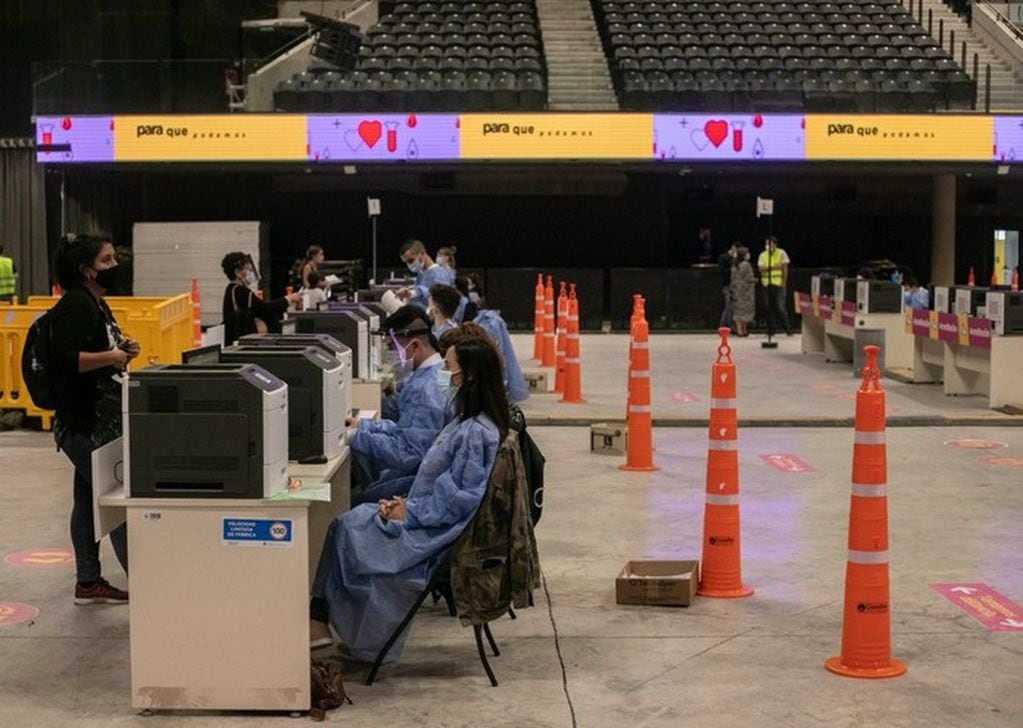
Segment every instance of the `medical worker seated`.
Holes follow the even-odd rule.
[[[444,428],[425,455],[407,497],[360,505],[336,519],[328,530],[312,590],[310,635],[312,648],[330,643],[329,621],[343,643],[342,651],[356,660],[372,661],[420,594],[454,542],[473,517],[484,496],[499,447],[509,428],[509,408],[500,374],[500,365],[496,349],[486,341],[464,338],[448,350],[438,378],[450,392],[455,418]],[[396,661],[402,649],[408,629],[386,655],[386,662]]]
[[[529,390],[519,363],[505,322],[498,311],[490,309],[481,309],[471,321],[484,329],[496,345],[502,360],[508,396],[512,402],[521,402],[529,398]],[[432,310],[433,332],[438,341],[446,331],[470,320],[463,320],[468,300],[455,287],[438,284],[430,287],[430,306]]]
[[[388,398],[387,406],[393,419],[349,421],[351,428],[348,442],[353,456],[352,504],[355,505],[406,494],[425,454],[444,425],[447,399],[436,378],[444,363],[437,350],[438,344],[430,332],[430,321],[421,309],[409,305],[401,308],[385,320],[381,333],[385,338],[396,381],[396,392]]]

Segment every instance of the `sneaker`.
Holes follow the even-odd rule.
[[[76,583],[74,598],[74,604],[79,605],[104,604],[127,604],[129,600],[128,592],[117,588],[111,585],[104,579],[100,578],[88,588]]]
[[[335,643],[329,626],[325,623],[310,619],[310,649],[313,650],[333,646]]]

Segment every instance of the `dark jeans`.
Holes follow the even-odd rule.
[[[86,435],[70,431],[64,435],[60,447],[75,468],[74,478],[73,505],[70,522],[71,538],[76,561],[77,579],[79,583],[91,583],[101,578],[101,566],[99,558],[99,544],[96,539],[93,518],[91,468],[91,454],[94,448],[92,440]],[[111,542],[118,560],[127,574],[128,566],[126,524],[122,524],[110,533]]]
[[[730,286],[723,286],[722,290],[724,301],[724,306],[719,323],[719,328],[734,328],[734,323],[732,303],[732,296]]]
[[[786,289],[776,286],[768,286],[764,288],[765,294],[765,305],[768,334],[773,336],[780,323],[786,334],[791,334],[786,302]]]

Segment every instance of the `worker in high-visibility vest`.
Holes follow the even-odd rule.
[[[781,324],[787,335],[792,335],[787,312],[786,295],[790,260],[786,252],[778,246],[778,238],[772,235],[765,240],[765,248],[758,258],[757,265],[765,296],[765,304],[767,313],[768,335],[773,337],[777,325]]]
[[[16,276],[17,272],[13,260],[5,255],[5,249],[3,245],[0,245],[0,301],[11,301],[15,293]]]

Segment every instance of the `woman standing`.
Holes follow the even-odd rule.
[[[253,288],[258,280],[251,256],[241,252],[234,252],[226,255],[222,260],[222,269],[229,282],[225,290],[222,311],[225,334],[225,343],[232,344],[240,337],[248,334],[273,332],[279,333],[281,320],[290,303],[296,303],[302,299],[300,292],[265,303],[256,296]]]
[[[733,316],[736,326],[738,336],[745,337],[749,335],[748,327],[750,322],[754,320],[755,314],[755,302],[756,280],[750,261],[750,252],[748,248],[743,246],[738,246],[732,272],[730,287],[732,292],[733,308]]]
[[[456,275],[456,262],[455,255],[458,249],[454,246],[438,248],[436,260],[437,264],[448,270],[454,278]]]
[[[495,347],[484,340],[462,338],[446,351],[443,368],[437,371],[438,382],[453,399],[455,418],[440,433],[424,456],[407,497],[360,505],[335,520],[329,528],[313,586],[310,634],[312,647],[330,643],[328,622],[334,626],[351,658],[372,661],[430,579],[439,562],[475,514],[484,496],[500,445],[510,426],[509,406],[500,373],[501,367]],[[385,661],[394,662],[402,650],[407,630],[391,649]]]
[[[325,254],[323,248],[318,245],[312,245],[307,249],[305,259],[300,272],[302,287],[308,289],[314,287],[311,283],[310,279],[310,275],[315,272],[319,272],[319,268],[325,262]]]
[[[76,562],[75,604],[127,603],[128,593],[111,585],[102,577],[99,550],[93,523],[91,452],[121,436],[122,423],[120,375],[139,353],[139,345],[122,334],[104,298],[117,282],[117,263],[111,242],[104,236],[67,234],[61,238],[55,263],[56,276],[65,293],[51,311],[51,351],[56,399],[55,441],[74,466],[73,506],[70,524],[71,536]],[[122,524],[111,532],[110,537],[118,561],[127,572],[126,525]]]

